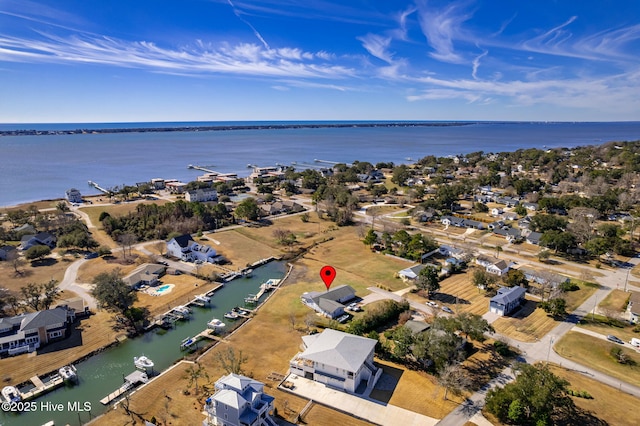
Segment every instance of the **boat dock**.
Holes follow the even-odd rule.
[[[150,328],[155,326],[166,327],[172,327],[174,323],[180,320],[188,320],[190,315],[190,306],[195,305],[195,306],[204,307],[210,303],[210,299],[215,291],[224,285],[220,283],[220,285],[204,293],[197,295],[184,305],[177,306],[156,317],[156,320],[148,327]]]
[[[208,168],[204,166],[192,165],[188,165],[187,168],[190,169],[203,171],[207,173],[210,173],[218,175],[222,174],[222,173],[209,169]]]
[[[112,192],[98,185],[99,184],[90,180],[89,179],[88,184],[93,187],[106,194],[110,194]]]
[[[30,380],[35,387],[25,392],[20,392],[20,395],[23,400],[28,400],[36,398],[43,394],[51,391],[58,388],[64,384],[64,379],[58,374],[53,374],[45,383],[41,378],[37,376],[33,376]]]
[[[340,162],[328,161],[329,160],[314,159],[314,162],[318,163],[322,163],[334,165],[341,164]],[[350,163],[343,163],[350,167],[354,165]]]
[[[103,405],[107,405],[125,393],[129,390],[141,383],[147,383],[149,379],[145,372],[137,370],[125,377],[125,383],[119,388],[105,397],[100,400]]]

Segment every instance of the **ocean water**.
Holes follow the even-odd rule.
[[[85,195],[97,193],[86,183],[91,180],[105,187],[148,181],[153,178],[193,180],[202,172],[186,169],[189,164],[205,166],[216,171],[249,175],[248,163],[265,166],[313,163],[315,159],[339,162],[361,161],[407,163],[428,155],[445,156],[479,151],[490,152],[514,151],[521,148],[568,147],[599,144],[609,141],[631,141],[640,139],[640,122],[600,123],[510,123],[483,122],[479,123],[462,123],[456,126],[434,126],[286,128],[243,130],[119,133],[25,136],[0,136],[0,207],[45,199],[62,198],[66,189],[76,187]],[[194,123],[121,123],[0,125],[0,131],[19,129],[54,130],[121,128],[288,124],[288,122],[198,122]],[[319,125],[329,122],[312,122]]]

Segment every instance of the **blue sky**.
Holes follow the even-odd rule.
[[[0,0],[0,123],[71,122],[274,120],[520,120],[595,121],[640,120],[640,2],[636,0],[471,0],[467,1],[341,0],[160,0],[56,1]]]

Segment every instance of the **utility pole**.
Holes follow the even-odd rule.
[[[549,364],[550,353],[551,347],[554,342],[553,336],[550,336],[549,341],[548,351],[547,356],[547,364]]]

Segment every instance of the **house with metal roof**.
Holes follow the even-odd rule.
[[[373,339],[354,335],[331,329],[326,329],[321,333],[302,337],[304,350],[293,357],[290,362],[290,370],[292,374],[321,383],[333,388],[350,393],[368,396],[382,373],[382,369],[375,366],[373,362],[374,352],[377,341]]]
[[[526,291],[523,287],[517,286],[509,288],[503,287],[499,289],[497,294],[490,299],[490,312],[498,314],[502,316],[508,315],[524,303]]]
[[[398,272],[398,276],[405,282],[415,280],[418,276],[421,271],[428,265],[425,264],[419,264],[406,268]]]
[[[273,402],[275,398],[264,393],[264,384],[245,376],[232,373],[220,378],[215,384],[215,393],[206,399],[204,408],[207,418],[202,425],[245,426],[277,426],[269,414],[274,410]]]
[[[306,292],[302,294],[301,299],[304,304],[325,316],[334,319],[344,314],[345,303],[355,298],[355,291],[350,285],[342,285],[325,292]]]

